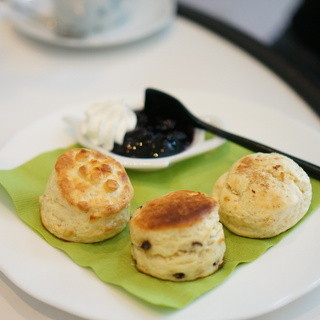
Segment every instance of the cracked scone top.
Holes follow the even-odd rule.
[[[125,227],[129,219],[129,205],[133,195],[133,189],[128,176],[121,164],[111,157],[94,150],[75,148],[65,152],[58,158],[53,171],[49,179],[45,192],[40,198],[40,210],[42,223],[48,230],[59,238],[69,241],[78,242],[90,243],[104,240],[113,236],[122,231]]]
[[[226,227],[236,234],[252,238],[266,238],[275,236],[287,230],[296,224],[305,214],[310,206],[312,194],[310,179],[301,167],[292,160],[282,155],[275,153],[255,153],[244,157],[235,162],[228,172],[227,172],[220,177],[213,188],[213,196],[219,204],[219,213],[221,221]]]
[[[130,232],[132,244],[132,255],[139,271],[161,279],[175,281],[187,281],[207,276],[215,272],[222,266],[225,249],[224,233],[218,215],[218,205],[211,197],[199,192],[184,190],[179,190],[150,201],[135,211],[130,222]]]

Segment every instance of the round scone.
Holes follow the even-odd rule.
[[[65,152],[58,158],[53,171],[48,182],[44,193],[40,198],[40,212],[42,222],[46,229],[59,238],[69,241],[75,242],[90,243],[101,241],[110,238],[122,231],[125,227],[129,219],[129,205],[133,195],[133,189],[128,176],[122,165],[114,159],[97,151],[87,149],[75,148]]]
[[[223,229],[218,217],[218,205],[211,197],[199,192],[179,190],[150,201],[135,211],[129,223],[132,246],[132,253],[137,269],[142,272],[161,279],[175,281],[188,281],[207,276],[213,273],[222,266],[225,249],[225,243]]]
[[[213,197],[219,204],[219,213],[221,222],[230,230],[239,235],[252,238],[267,238],[275,236],[287,230],[296,224],[306,214],[311,202],[312,192],[310,180],[308,176],[301,167],[292,160],[282,155],[275,153],[255,153],[244,157],[235,162],[228,172],[222,175],[217,181],[213,189]]]

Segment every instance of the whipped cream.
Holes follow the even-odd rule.
[[[123,144],[125,134],[135,128],[137,123],[137,117],[134,111],[122,101],[108,101],[92,104],[85,112],[85,119],[82,121],[80,129],[81,134],[92,144],[108,151],[112,150],[114,146],[114,143]]]

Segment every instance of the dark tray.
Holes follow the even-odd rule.
[[[294,89],[297,93],[315,112],[320,117],[320,88],[316,82],[305,73],[296,65],[292,63],[284,56],[278,52],[273,47],[269,47],[261,43],[231,26],[204,12],[190,7],[186,5],[178,4],[178,14],[188,19],[193,21],[228,40],[244,50],[269,68],[287,83],[290,87]]]

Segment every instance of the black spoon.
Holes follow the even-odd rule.
[[[183,121],[195,127],[203,129],[221,137],[225,138],[255,152],[267,152],[265,153],[274,152],[287,156],[296,162],[311,176],[319,180],[320,180],[320,167],[316,165],[290,155],[255,141],[228,132],[204,122],[195,116],[179,101],[175,98],[165,93],[155,89],[147,88],[145,94],[145,103],[144,110],[146,114],[155,117],[158,115],[164,116],[179,121]]]

